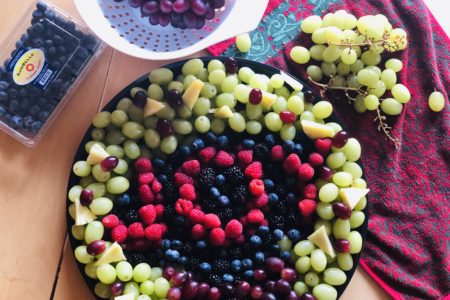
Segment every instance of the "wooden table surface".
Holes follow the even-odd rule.
[[[167,62],[144,61],[133,58],[107,47],[87,75],[37,147],[30,149],[0,131],[0,166],[0,235],[1,239],[0,256],[0,299],[37,299],[54,299],[73,300],[93,299],[93,296],[85,284],[77,268],[71,249],[67,242],[66,218],[66,187],[73,157],[83,135],[96,111],[132,80]],[[358,269],[341,299],[388,299],[387,295],[374,283],[362,269]],[[2,6],[0,10],[0,42],[12,31],[17,19],[33,1],[31,0],[2,0]],[[52,0],[60,7],[78,18],[79,16],[71,0]]]

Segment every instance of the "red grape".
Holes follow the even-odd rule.
[[[253,88],[250,92],[249,97],[249,102],[254,105],[261,103],[262,99],[262,92],[261,90],[257,88]]]
[[[281,111],[279,115],[282,122],[285,123],[292,124],[290,123],[295,123],[296,119],[296,115],[293,112],[289,111]]]
[[[337,132],[332,140],[332,144],[337,148],[341,148],[347,143],[349,136],[347,132],[342,130],[338,132]]]
[[[94,195],[93,191],[89,189],[86,188],[82,190],[80,194],[80,203],[84,206],[88,206],[92,203]]]
[[[348,253],[350,250],[350,242],[347,240],[343,239],[339,239],[335,241],[334,246],[334,247],[338,252],[343,253]]]
[[[117,157],[113,156],[109,156],[107,157],[101,161],[100,165],[101,169],[105,172],[108,172],[112,170],[118,165],[119,161],[119,160]]]
[[[341,219],[346,220],[350,218],[352,213],[350,208],[347,207],[344,203],[340,202],[337,202],[332,205],[332,209],[334,213],[337,217]]]
[[[100,254],[103,253],[106,248],[106,244],[105,241],[101,240],[97,240],[92,242],[87,246],[86,251],[88,253],[91,255],[95,256]]]

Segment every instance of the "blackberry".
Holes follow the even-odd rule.
[[[140,263],[148,261],[146,255],[140,252],[132,252],[134,253],[129,253],[125,254],[128,262],[129,262],[133,267]]]
[[[290,212],[292,213],[287,214],[286,220],[287,224],[291,227],[296,227],[298,228],[300,221],[301,223],[301,218],[299,214],[295,212]]]
[[[287,204],[285,200],[283,199],[279,201],[273,207],[276,212],[281,215],[285,215],[288,211]]]
[[[197,271],[199,270],[199,266],[201,262],[198,258],[194,257],[188,257],[188,261],[187,265],[188,269],[193,271]]]
[[[162,171],[162,175],[163,174],[169,177],[169,178],[174,176],[173,175],[175,172],[175,167],[171,164],[166,164],[164,170]]]
[[[275,182],[281,182],[285,176],[282,171],[282,167],[276,164],[270,163],[265,163],[263,169],[265,174],[269,174],[270,175],[270,179]]]
[[[149,265],[153,266],[158,264],[159,260],[156,253],[154,252],[147,252],[146,255],[146,261]]]
[[[235,247],[237,248],[230,249],[228,252],[228,256],[230,260],[237,259],[241,259],[243,255],[242,249],[239,247]]]
[[[193,245],[192,247],[191,243],[185,242],[182,246],[181,251],[186,255],[190,255],[193,251]]]
[[[244,179],[244,174],[238,166],[234,166],[227,168],[223,173],[228,183],[242,183]]]
[[[268,159],[269,155],[269,149],[266,145],[262,143],[257,143],[259,144],[256,144],[253,150],[253,154],[256,161],[257,160],[264,161]]]
[[[284,198],[286,196],[287,192],[287,190],[285,186],[280,184],[277,184],[275,187],[275,193],[277,193],[279,197],[280,198]]]
[[[268,219],[270,226],[275,229],[276,228],[278,228],[283,229],[285,225],[285,221],[283,216],[274,214],[270,216],[269,215]]]
[[[211,287],[219,287],[221,286],[223,282],[222,280],[222,276],[219,276],[221,275],[214,273],[210,273],[207,279]]]
[[[231,266],[229,261],[225,259],[217,259],[212,265],[215,272],[220,273],[227,273],[231,272]]]
[[[233,209],[231,208],[227,208],[222,210],[221,210],[217,213],[222,222],[222,223],[226,223],[233,218]]]
[[[235,203],[236,204],[241,204],[245,202],[247,195],[247,187],[244,185],[240,185],[236,187],[233,187],[233,191],[231,193],[230,197],[231,201]]]
[[[137,209],[130,209],[125,215],[125,219],[130,223],[132,223],[140,221],[140,217],[139,212]]]
[[[177,190],[173,181],[167,181],[163,186],[162,192],[165,200],[169,202],[173,202],[176,200],[177,196]]]
[[[119,219],[124,219],[126,211],[127,210],[117,205],[114,205],[112,209],[109,214],[112,214],[116,215]]]
[[[202,208],[207,212],[214,212],[217,207],[217,201],[210,198],[204,198],[202,202]]]
[[[214,185],[215,175],[216,175],[214,169],[210,168],[206,168],[202,170],[201,171],[199,175],[199,179],[202,190],[207,191]]]

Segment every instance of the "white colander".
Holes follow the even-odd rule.
[[[263,16],[268,0],[226,0],[225,6],[216,12],[215,18],[206,22],[204,27],[200,30],[192,29],[181,30],[170,26],[164,27],[158,25],[154,26],[149,23],[148,18],[141,18],[140,9],[130,7],[126,1],[118,2],[111,0],[75,0],[76,7],[84,20],[94,33],[112,47],[126,54],[144,59],[157,60],[173,59],[187,56],[212,45],[242,33],[254,30]]]

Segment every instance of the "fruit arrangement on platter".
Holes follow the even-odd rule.
[[[196,58],[158,69],[124,89],[105,109],[94,117],[93,124],[77,154],[69,184],[68,199],[68,222],[75,256],[97,296],[121,300],[136,299],[336,299],[346,286],[356,266],[367,225],[366,208],[368,191],[359,162],[361,148],[357,140],[348,136],[332,115],[332,104],[319,99],[310,91],[266,65],[235,58]]]

